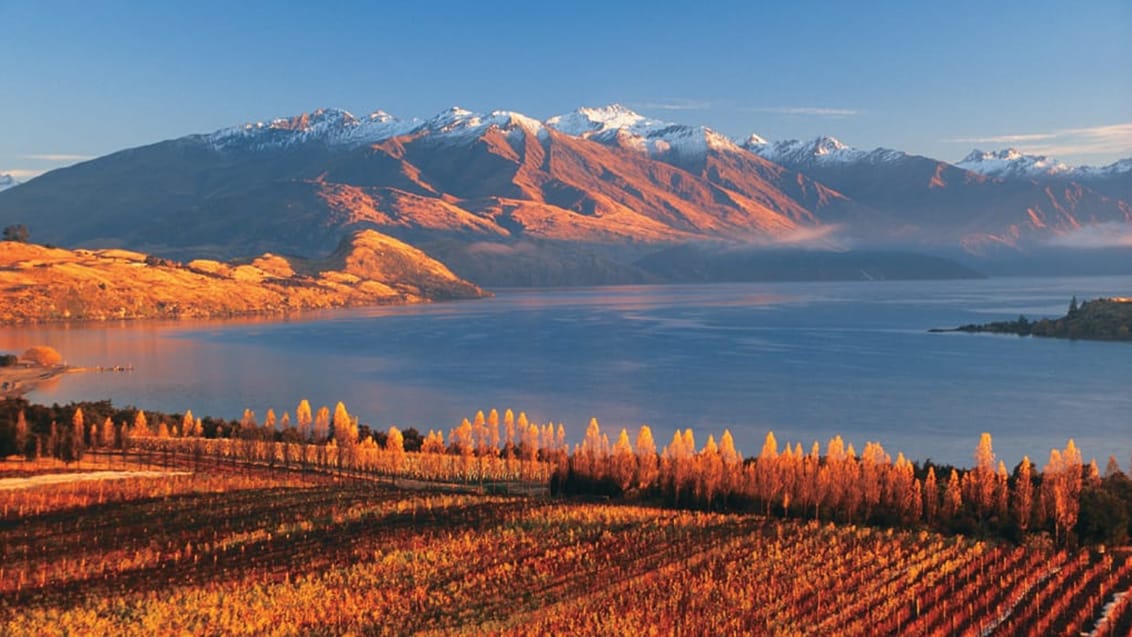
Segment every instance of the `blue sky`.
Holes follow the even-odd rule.
[[[193,133],[331,106],[362,114],[379,108],[403,117],[426,117],[455,104],[474,110],[513,109],[541,119],[582,106],[620,102],[648,116],[710,126],[733,137],[806,138],[829,133],[857,147],[887,146],[956,162],[973,147],[989,149],[1014,146],[1074,163],[1107,163],[1132,153],[1132,1],[1061,2],[727,2],[408,2],[404,3],[260,2],[71,2],[0,0],[0,170],[24,178],[84,158]]]

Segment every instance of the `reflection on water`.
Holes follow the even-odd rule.
[[[605,428],[634,427],[647,421],[665,442],[677,427],[696,427],[702,444],[707,432],[730,427],[741,449],[755,454],[769,428],[782,440],[809,443],[841,433],[859,449],[870,439],[912,456],[968,465],[980,431],[992,431],[998,454],[1012,466],[1026,453],[1040,462],[1073,435],[1088,456],[1115,453],[1126,465],[1132,448],[1132,348],[1124,344],[1075,342],[983,335],[925,333],[928,328],[1033,315],[1062,315],[1071,296],[1129,295],[1132,277],[1049,280],[993,279],[984,281],[752,284],[700,286],[644,286],[502,293],[492,299],[435,305],[310,314],[284,321],[142,322],[0,329],[0,350],[18,351],[41,342],[56,347],[75,366],[134,365],[132,374],[73,374],[31,396],[45,402],[105,398],[155,409],[237,417],[244,408],[290,410],[304,396],[317,405],[343,400],[366,424],[450,428],[477,409],[515,407],[537,421],[562,420],[576,441],[590,416],[598,416]]]

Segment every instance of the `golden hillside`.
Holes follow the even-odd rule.
[[[96,320],[141,318],[212,317],[281,313],[307,309],[411,303],[484,296],[483,290],[455,276],[445,266],[421,251],[388,236],[370,230],[353,233],[328,259],[310,260],[266,254],[249,262],[226,263],[208,260],[179,263],[121,249],[93,250],[69,250],[12,242],[0,242],[0,323],[20,323],[65,320]]]

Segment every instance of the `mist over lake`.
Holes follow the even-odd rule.
[[[1038,464],[1073,436],[1087,459],[1115,454],[1125,467],[1132,451],[1132,349],[1128,344],[926,332],[930,328],[1017,318],[1063,315],[1071,297],[1130,295],[1132,276],[1047,279],[1005,278],[961,281],[738,284],[504,291],[486,300],[301,315],[286,321],[164,322],[5,328],[0,333],[0,348],[15,351],[36,344],[52,344],[74,366],[134,365],[134,373],[72,373],[28,396],[45,403],[106,399],[151,409],[238,418],[244,409],[291,411],[301,398],[332,406],[339,399],[366,425],[450,429],[479,409],[526,411],[533,422],[564,422],[571,442],[579,442],[589,417],[596,416],[611,439],[619,428],[651,424],[659,443],[666,444],[676,428],[693,427],[698,445],[729,427],[744,455],[757,455],[767,430],[806,449],[839,433],[859,451],[866,441],[879,441],[889,453],[970,466],[980,431],[991,431],[998,456],[1012,468],[1025,453]]]

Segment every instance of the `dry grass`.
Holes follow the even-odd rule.
[[[162,317],[221,317],[349,306],[413,303],[436,299],[477,297],[483,292],[455,276],[443,265],[413,247],[371,230],[354,234],[330,258],[314,261],[266,254],[250,263],[230,264],[200,260],[185,265],[122,250],[69,250],[9,242],[0,244],[0,323],[21,323],[60,320],[96,320]]]

